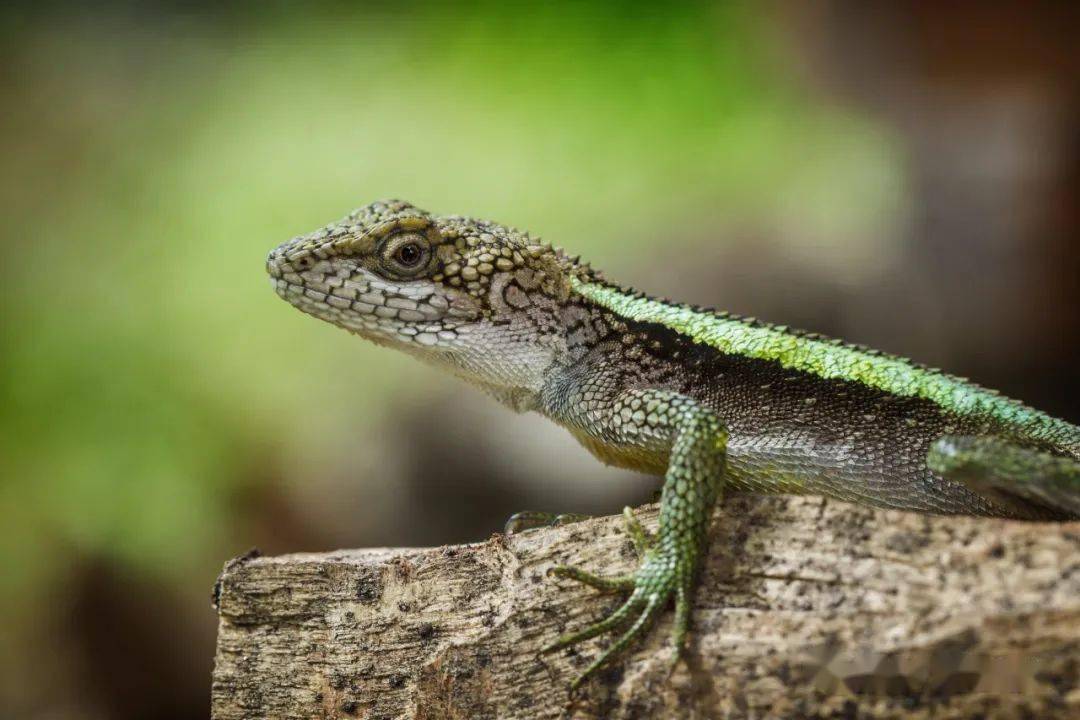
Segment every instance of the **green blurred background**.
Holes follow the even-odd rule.
[[[1080,418],[1079,65],[1073,45],[1079,27],[1073,3],[864,3],[835,1],[808,3],[374,3],[39,3],[0,10],[0,203],[4,247],[0,302],[0,716],[24,718],[205,718],[216,620],[208,593],[223,562],[255,545],[268,553],[364,546],[437,544],[483,539],[517,509],[603,513],[650,498],[656,482],[598,466],[560,432],[534,417],[516,417],[453,380],[296,313],[274,296],[262,263],[271,247],[380,197],[400,196],[436,212],[476,215],[522,227],[586,256],[611,276],[643,289],[847,337],[967,374],[1077,422]]]

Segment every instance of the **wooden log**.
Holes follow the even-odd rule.
[[[544,643],[604,616],[620,599],[547,575],[545,570],[561,562],[608,574],[631,573],[637,559],[618,515],[471,544],[429,549],[377,549],[239,559],[227,565],[216,588],[220,621],[212,694],[212,718],[337,718],[445,720],[565,718],[1080,718],[1080,523],[1050,524],[924,515],[878,510],[814,498],[732,496],[714,516],[710,550],[695,602],[692,639],[684,660],[668,675],[670,612],[635,650],[570,697],[568,684],[611,638],[594,639],[573,650],[537,655]],[[655,505],[637,511],[647,527],[655,525]]]

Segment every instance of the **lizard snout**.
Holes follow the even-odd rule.
[[[280,278],[282,274],[281,266],[283,258],[280,248],[275,248],[268,253],[265,263],[266,272],[273,278]]]
[[[285,274],[306,270],[317,260],[312,254],[312,247],[306,236],[301,236],[293,238],[271,250],[266,259],[266,271],[273,278],[281,278]]]

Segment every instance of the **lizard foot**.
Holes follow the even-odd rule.
[[[538,528],[561,526],[588,519],[590,516],[582,514],[570,513],[559,514],[539,511],[521,511],[511,516],[504,525],[504,534],[509,535],[515,534]]]
[[[628,599],[606,618],[580,631],[565,635],[541,650],[545,654],[574,645],[630,623],[629,628],[576,678],[570,686],[572,693],[590,676],[623,651],[645,632],[674,597],[676,611],[672,637],[673,654],[671,660],[672,667],[679,661],[688,634],[693,563],[675,547],[664,549],[650,547],[645,553],[643,561],[633,576],[606,578],[575,568],[560,566],[551,569],[548,574],[572,579],[604,592],[630,591]]]

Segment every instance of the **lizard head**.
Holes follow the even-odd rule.
[[[590,272],[562,253],[510,227],[460,216],[436,217],[403,201],[389,200],[370,204],[317,231],[285,242],[270,253],[266,265],[277,293],[300,310],[377,343],[398,348],[429,362],[445,365],[463,377],[477,383],[517,409],[527,409],[534,402],[545,372],[566,345],[559,331],[559,313],[569,297],[570,275]]]

